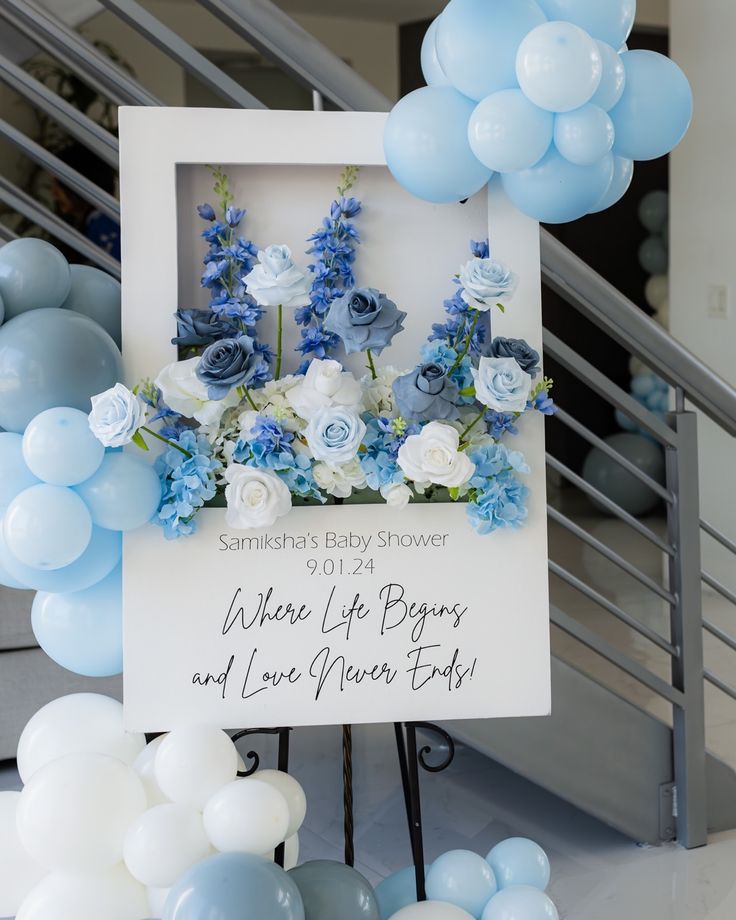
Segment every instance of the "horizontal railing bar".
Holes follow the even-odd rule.
[[[705,583],[707,585],[727,600],[736,606],[736,595],[715,578],[703,570],[701,574],[702,579]]]
[[[120,263],[103,250],[92,243],[84,236],[12,183],[0,175],[0,199],[32,221],[42,227],[55,237],[104,270],[120,279]]]
[[[714,539],[724,547],[736,555],[736,544],[729,539],[709,523],[701,519],[700,525],[704,532]]]
[[[589,484],[580,476],[550,454],[546,453],[546,464],[553,469],[615,516],[626,523],[633,529],[669,556],[674,558],[675,550],[650,529],[644,525],[636,518],[627,512],[597,489]]]
[[[596,632],[583,625],[554,605],[550,605],[551,622],[568,634],[646,686],[655,693],[677,706],[684,707],[686,698],[682,692],[651,672],[629,656],[614,647]]]
[[[57,177],[95,207],[116,221],[120,220],[120,207],[116,199],[66,163],[0,117],[0,135],[12,143],[29,157],[49,172]]]
[[[611,614],[630,628],[634,630],[664,651],[673,657],[678,657],[678,650],[669,642],[656,632],[629,614],[577,577],[552,560],[548,560],[548,566],[550,571],[593,602]]]
[[[703,619],[703,626],[705,630],[728,646],[731,650],[736,651],[736,638],[727,633],[719,627],[714,624],[710,621]]]
[[[159,106],[163,104],[142,86],[120,66],[111,60],[80,34],[33,0],[3,0],[0,16],[54,57],[98,92],[117,105],[136,105]]]
[[[4,242],[9,242],[19,238],[17,234],[11,229],[4,224],[0,223],[0,239]]]
[[[304,85],[331,99],[340,109],[348,111],[389,111],[392,102],[361,77],[337,55],[329,50],[273,3],[266,0],[198,0],[199,4],[208,10],[231,29]]]
[[[722,680],[713,673],[706,669],[704,672],[704,679],[736,701],[736,689]]]
[[[264,104],[246,90],[239,84],[150,13],[135,0],[99,0],[105,7],[138,32],[227,102],[237,108],[265,108]]]
[[[674,595],[619,554],[553,507],[548,504],[547,511],[549,517],[577,537],[661,598],[669,604],[676,604],[676,599]]]
[[[584,384],[600,395],[604,400],[622,410],[663,444],[676,446],[677,438],[674,431],[622,389],[589,362],[584,359],[565,343],[547,329],[543,329],[544,348],[560,363],[572,373]]]
[[[643,362],[672,386],[682,386],[689,400],[732,435],[736,435],[736,390],[649,317],[631,301],[547,231],[541,230],[541,255],[543,280],[570,304]]]
[[[0,79],[56,121],[70,134],[80,141],[112,167],[118,169],[118,143],[116,138],[74,107],[12,62],[4,55],[0,53]]]
[[[672,503],[674,499],[672,493],[641,470],[632,462],[626,458],[612,447],[605,441],[572,416],[558,406],[555,418],[560,421],[587,441],[605,453],[613,459],[621,466],[637,478],[666,502]]]

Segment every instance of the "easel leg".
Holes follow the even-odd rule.
[[[412,723],[394,723],[395,732],[405,805],[415,872],[417,901],[426,901],[423,839],[421,815],[421,805],[418,770],[419,766],[416,737],[416,726]]]
[[[352,725],[343,725],[343,780],[344,802],[344,839],[345,843],[344,856],[345,865],[354,866],[354,825],[352,747]]]
[[[290,728],[279,728],[278,769],[279,771],[288,773],[289,765],[290,741]],[[285,862],[285,841],[277,846],[275,853],[275,863],[283,869]]]

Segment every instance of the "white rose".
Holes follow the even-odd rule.
[[[339,406],[351,408],[358,412],[362,411],[362,392],[360,384],[351,373],[344,371],[342,365],[337,361],[329,359],[313,359],[306,374],[299,384],[289,389],[285,396],[293,409],[301,418],[309,421],[319,410],[333,406]]]
[[[430,482],[451,488],[457,488],[465,484],[473,475],[475,467],[465,453],[459,451],[459,434],[456,429],[445,423],[434,421],[426,425],[419,434],[408,437],[398,452],[398,464],[409,479],[419,483]]]
[[[304,432],[307,443],[315,459],[337,466],[347,463],[355,458],[366,431],[366,425],[354,409],[335,406],[321,409],[313,416]]]
[[[282,245],[271,245],[266,250],[258,252],[258,263],[243,280],[249,294],[262,306],[271,306],[296,307],[307,306],[310,302],[310,282],[306,275],[294,264],[289,247]]]
[[[292,503],[290,491],[284,482],[274,473],[268,470],[232,463],[225,472],[226,485],[225,494],[227,503],[226,522],[232,529],[250,529],[268,527],[274,524],[277,519],[290,511]]]
[[[381,487],[380,492],[385,501],[388,506],[398,509],[403,509],[409,504],[412,495],[411,490],[405,483],[389,483]]]
[[[349,463],[334,467],[324,463],[316,463],[313,468],[313,476],[320,489],[339,498],[346,498],[350,496],[354,488],[359,489],[365,487],[366,483],[365,476],[357,458]]]
[[[205,426],[217,425],[223,413],[227,408],[237,405],[239,398],[234,389],[222,400],[210,400],[208,396],[208,388],[196,375],[196,369],[199,362],[199,356],[173,363],[163,368],[154,382],[161,391],[163,401],[174,411],[187,418],[193,418]]]
[[[96,438],[106,447],[121,447],[128,444],[140,427],[146,423],[146,408],[142,400],[121,383],[116,383],[115,386],[91,398],[92,410],[89,415],[89,427]]]

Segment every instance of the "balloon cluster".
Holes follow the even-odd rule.
[[[387,164],[398,182],[416,196],[435,203],[457,202],[475,194],[498,172],[504,189],[517,208],[533,218],[550,223],[564,223],[612,206],[625,194],[632,180],[634,161],[655,159],[671,151],[683,138],[692,116],[692,91],[682,70],[666,56],[647,50],[629,51],[624,44],[635,21],[636,0],[451,0],[426,33],[422,49],[422,67],[427,86],[408,94],[393,108],[386,125],[384,143]]]
[[[638,211],[640,221],[649,233],[639,248],[639,260],[642,267],[650,276],[645,286],[645,297],[649,306],[655,311],[654,319],[667,328],[669,317],[669,281],[668,277],[669,261],[669,235],[668,231],[669,213],[669,197],[667,192],[660,190],[648,192],[641,200]]]

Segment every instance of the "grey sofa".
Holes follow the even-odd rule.
[[[0,760],[14,758],[20,733],[28,719],[44,704],[57,697],[76,692],[100,692],[121,698],[122,690],[122,678],[98,680],[86,678],[73,674],[58,666],[38,647],[31,628],[31,609],[34,593],[0,587]]]

